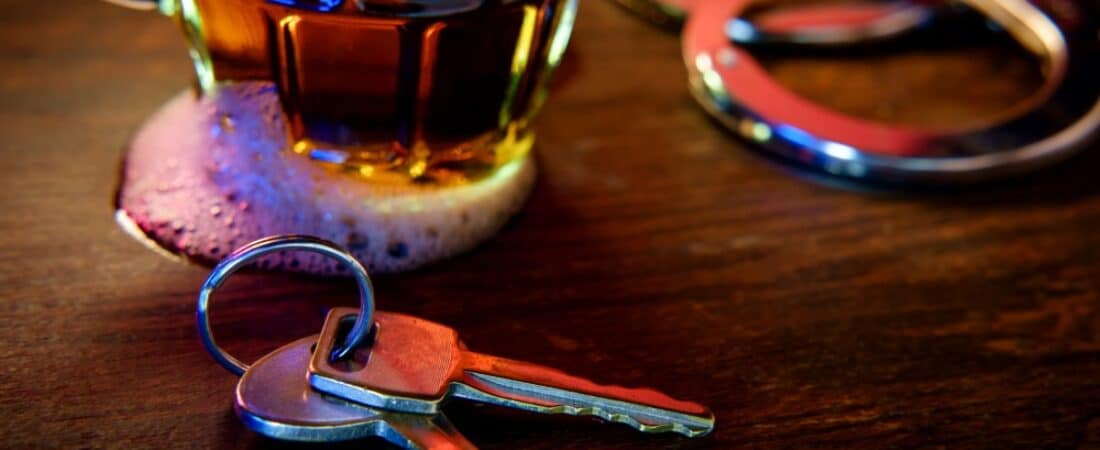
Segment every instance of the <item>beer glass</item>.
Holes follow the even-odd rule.
[[[185,93],[169,101],[144,123],[127,146],[116,197],[116,219],[125,231],[150,247],[189,261],[213,263],[244,242],[276,234],[309,234],[342,244],[374,273],[405,271],[467,251],[496,233],[523,204],[534,183],[532,122],[545,99],[549,75],[562,59],[576,14],[577,0],[107,0],[115,4],[158,11],[173,18],[183,32],[194,67],[196,96]],[[271,255],[261,267],[322,274],[340,274],[338,266],[296,255]]]
[[[569,38],[576,11],[576,0],[162,0],[158,2],[112,0],[130,6],[154,8],[176,20],[187,40],[200,94],[212,95],[228,83],[259,81],[273,82],[285,111],[292,151],[376,181],[452,184],[476,180],[527,154],[533,143],[531,123],[545,99],[548,76],[560,62]]]

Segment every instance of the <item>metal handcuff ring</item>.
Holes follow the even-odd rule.
[[[325,240],[308,236],[282,235],[257,240],[234,251],[215,267],[203,285],[199,295],[196,320],[200,338],[204,347],[218,363],[234,374],[240,376],[248,370],[248,366],[218,346],[213,336],[209,315],[209,303],[213,292],[225,282],[229,276],[249,263],[265,255],[279,251],[304,251],[316,253],[335,259],[349,269],[357,282],[359,290],[360,310],[355,322],[342,345],[335,347],[330,357],[334,360],[344,358],[366,342],[373,328],[375,305],[372,286],[368,273],[359,261],[336,244]]]
[[[678,6],[688,18],[682,33],[684,59],[690,75],[692,94],[710,115],[739,135],[765,149],[793,161],[845,177],[922,184],[942,184],[981,181],[1023,172],[1056,163],[1082,150],[1100,126],[1100,60],[1095,25],[1087,14],[1073,13],[1074,3],[1061,0],[1061,27],[1037,7],[1024,0],[959,0],[958,4],[979,12],[1009,34],[1041,61],[1045,84],[1008,118],[977,129],[945,131],[885,124],[848,116],[803,99],[776,82],[745,48],[777,44],[802,47],[836,47],[892,38],[920,28],[936,17],[938,2],[895,2],[868,6],[840,16],[848,21],[836,26],[805,26],[794,19],[768,28],[741,18],[758,0],[642,1],[675,12],[664,19],[674,23]],[[633,5],[636,0],[618,0]]]

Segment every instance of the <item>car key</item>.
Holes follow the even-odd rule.
[[[277,439],[313,442],[334,442],[378,436],[393,444],[406,449],[431,450],[470,450],[476,448],[452,427],[444,415],[429,416],[377,410],[323,395],[310,387],[306,376],[310,360],[311,349],[317,340],[317,335],[292,342],[262,358],[249,367],[242,376],[236,390],[235,410],[243,422],[251,429],[263,435]]]
[[[346,330],[357,317],[357,309],[337,308],[330,311],[319,338],[309,369],[309,383],[317,390],[367,406],[409,413],[438,414],[441,402],[449,398],[460,398],[542,413],[593,416],[612,422],[622,423],[644,432],[674,432],[690,437],[704,436],[714,428],[714,416],[709,410],[698,404],[674,399],[654,390],[604,386],[546,367],[468,351],[453,329],[415,317],[380,311],[374,312],[375,326],[371,343],[357,348],[349,358],[332,361],[330,350],[345,338]]]
[[[377,436],[406,449],[435,450],[467,450],[476,448],[452,427],[444,415],[427,416],[376,410],[324,395],[312,389],[307,380],[310,361],[318,336],[300,339],[269,354],[250,366],[238,360],[217,344],[210,321],[209,307],[212,294],[232,274],[254,259],[279,250],[295,250],[317,253],[333,258],[350,267],[360,287],[360,310],[365,315],[351,329],[357,337],[343,343],[335,354],[341,355],[359,346],[358,342],[369,337],[367,333],[373,325],[371,315],[374,309],[372,288],[367,272],[354,257],[331,242],[308,236],[283,235],[269,237],[252,242],[235,250],[212,271],[200,290],[196,313],[196,325],[200,340],[212,358],[230,372],[241,377],[236,390],[235,410],[245,424],[258,433],[278,439],[319,442],[335,442],[371,436]]]

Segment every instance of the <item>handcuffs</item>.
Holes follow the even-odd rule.
[[[762,149],[792,161],[844,177],[904,184],[945,185],[996,179],[1048,166],[1086,149],[1100,126],[1100,6],[1068,0],[919,0],[799,7],[758,23],[745,16],[760,0],[615,0],[656,23],[674,28],[682,24],[683,53],[694,98],[721,124]],[[947,131],[880,123],[843,114],[799,97],[772,78],[748,50],[765,51],[775,46],[812,49],[837,48],[888,40],[916,33],[963,9],[983,15],[990,24],[1002,29],[1039,60],[1044,81],[1040,89],[1001,120],[974,129]]]

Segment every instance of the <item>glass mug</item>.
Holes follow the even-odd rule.
[[[174,18],[185,32],[201,95],[213,95],[225,83],[255,81],[274,82],[286,114],[293,151],[378,182],[458,184],[476,180],[527,154],[535,141],[530,124],[545,100],[548,77],[560,62],[571,33],[578,0],[159,0],[108,0],[129,6],[154,8]]]

